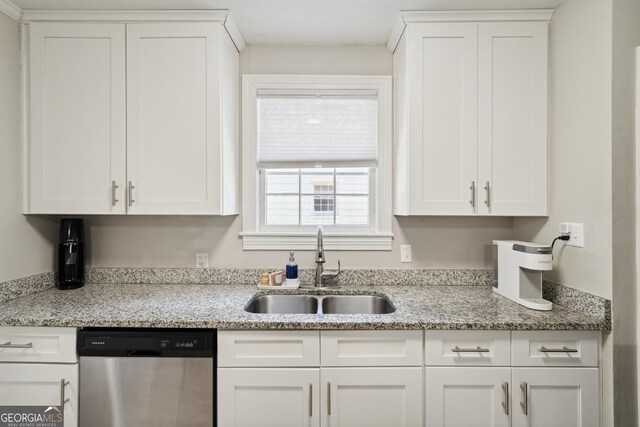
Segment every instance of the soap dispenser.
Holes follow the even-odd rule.
[[[294,252],[290,250],[289,262],[286,266],[286,271],[285,275],[286,281],[286,286],[298,286],[298,266],[295,262]]]

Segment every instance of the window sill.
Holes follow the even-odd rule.
[[[317,235],[315,232],[309,233],[295,233],[243,232],[240,235],[243,241],[243,250],[315,250],[317,243]],[[392,251],[392,246],[393,234],[387,233],[359,234],[332,234],[324,233],[324,248],[327,250],[360,251]]]

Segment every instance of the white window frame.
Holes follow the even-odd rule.
[[[260,197],[263,197],[258,166],[257,147],[257,116],[258,92],[267,90],[375,90],[378,98],[378,161],[373,188],[373,209],[370,227],[365,227],[361,232],[351,227],[348,231],[330,230],[325,231],[324,245],[327,250],[392,250],[392,228],[392,81],[390,76],[327,76],[305,75],[243,75],[242,90],[242,150],[243,230],[239,235],[243,238],[243,250],[313,250],[316,246],[316,231],[300,231],[299,226],[282,227],[277,231],[261,231]]]

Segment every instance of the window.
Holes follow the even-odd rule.
[[[325,227],[325,244],[328,249],[391,249],[390,164],[391,151],[390,126],[390,77],[320,76],[244,76],[243,99],[243,245],[245,249],[310,249],[315,247],[315,229],[319,223]]]
[[[315,184],[314,187],[314,199],[313,212],[319,222],[322,215],[328,214],[335,215],[335,193],[333,184],[319,185]],[[332,224],[336,223],[335,217],[334,219],[333,217]],[[335,170],[333,170],[331,175],[335,175]],[[368,217],[366,214],[362,216]]]

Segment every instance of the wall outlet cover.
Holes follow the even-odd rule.
[[[197,253],[196,254],[196,267],[199,268],[208,268],[209,266],[209,254],[207,253],[203,253],[199,252]]]
[[[400,246],[401,258],[401,262],[404,263],[408,263],[412,262],[412,249],[411,245],[402,245]]]
[[[565,242],[565,246],[584,247],[584,224],[580,223],[561,223],[559,229],[561,234],[569,234],[570,238],[569,240]]]

